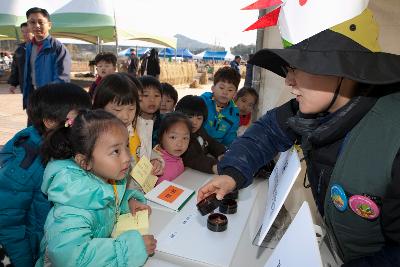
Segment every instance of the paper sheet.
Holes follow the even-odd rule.
[[[153,167],[151,163],[147,157],[143,156],[142,156],[138,163],[137,163],[133,169],[130,174],[131,174],[132,178],[136,180],[142,188],[145,193],[149,192],[152,188],[153,189],[158,179],[158,177],[150,174]]]
[[[142,235],[148,234],[149,227],[148,210],[144,210],[140,211],[137,211],[134,217],[131,213],[124,214],[119,216],[113,232],[112,231],[111,237],[115,238],[117,237],[123,233],[130,230],[135,230],[139,231]]]

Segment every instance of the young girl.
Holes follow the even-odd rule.
[[[45,234],[41,244],[41,257],[35,266],[42,266],[50,264],[54,266],[140,266],[144,264],[148,255],[154,253],[156,241],[152,235],[141,236],[136,230],[128,231],[115,238],[110,238],[113,228],[120,214],[146,209],[151,209],[145,204],[145,198],[139,191],[126,189],[126,177],[128,173],[131,159],[128,147],[128,133],[124,124],[112,114],[101,110],[81,111],[73,121],[68,119],[65,125],[53,131],[45,140],[43,144],[43,156],[44,160],[53,159],[46,167],[43,179],[42,190],[54,204],[48,215],[44,228]]]
[[[259,95],[258,94],[256,90],[250,87],[242,87],[237,93],[234,99],[235,103],[237,106],[239,110],[239,114],[240,118],[239,127],[237,134],[239,136],[243,135],[246,129],[250,126],[251,122],[251,114],[258,102]]]
[[[207,118],[207,108],[202,98],[198,96],[188,95],[182,98],[177,104],[175,110],[187,115],[192,125],[192,134],[188,149],[182,156],[183,161],[185,166],[203,172],[212,174],[213,173],[217,174],[217,165],[218,161],[223,155],[225,151],[225,146],[208,135],[203,126],[204,119]]]
[[[136,123],[140,109],[138,91],[141,86],[140,82],[135,77],[122,73],[116,73],[107,76],[104,78],[97,88],[93,103],[93,109],[103,109],[113,114],[123,122],[127,128],[129,133],[129,146],[131,154],[134,158],[133,164],[137,163],[141,156],[145,156],[150,159],[153,166],[152,174],[157,175],[162,174],[163,168],[163,162],[158,153],[152,151],[146,152],[142,147],[141,139],[136,128]]]
[[[191,133],[191,123],[187,117],[183,114],[178,112],[167,113],[161,122],[159,133],[159,145],[157,145],[155,149],[159,151],[165,162],[165,167],[163,175],[158,178],[157,185],[164,180],[171,181],[184,172],[184,165],[181,156],[187,149],[189,144]]]

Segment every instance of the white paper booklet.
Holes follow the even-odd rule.
[[[182,186],[169,181],[164,180],[144,196],[149,200],[164,206],[173,210],[178,211],[185,205],[190,198],[194,195],[195,191],[191,189]]]
[[[322,267],[321,255],[319,250],[310,210],[307,202],[303,202],[301,207],[296,216],[277,246],[268,260],[265,267],[275,267],[279,266],[292,267],[305,266]]]
[[[266,236],[278,214],[292,187],[294,183],[300,172],[301,168],[300,161],[296,150],[291,148],[281,154],[277,163],[273,171],[270,176],[269,181],[268,195],[266,205],[266,209],[265,211],[259,238],[257,244],[259,247]]]

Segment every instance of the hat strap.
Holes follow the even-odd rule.
[[[321,113],[327,113],[331,107],[332,107],[336,100],[339,94],[341,86],[343,79],[343,77],[341,77],[340,81],[336,89],[333,97],[329,105],[325,110],[325,111]]]

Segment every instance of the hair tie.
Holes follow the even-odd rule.
[[[64,126],[67,128],[67,127],[71,127],[73,125],[74,119],[72,118],[67,118],[67,119]]]

